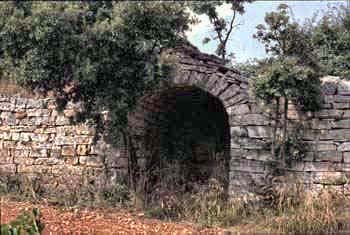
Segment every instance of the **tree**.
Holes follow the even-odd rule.
[[[198,14],[205,14],[208,16],[210,21],[213,26],[214,31],[216,35],[213,39],[219,41],[217,46],[216,53],[219,57],[220,55],[223,60],[226,60],[227,56],[227,44],[229,40],[233,30],[236,26],[235,23],[238,14],[244,14],[245,10],[244,9],[244,4],[253,2],[253,0],[229,0],[225,1],[212,1],[194,2],[190,5],[194,12]],[[228,20],[218,14],[217,7],[225,3],[229,3],[231,7],[232,12],[232,16]],[[203,39],[203,43],[208,43],[211,39],[207,37]]]
[[[116,140],[125,129],[127,122],[127,114],[134,106],[138,98],[157,85],[159,80],[158,57],[160,48],[172,45],[185,31],[190,20],[183,3],[145,2],[132,3],[119,1],[115,2],[15,2],[0,3],[0,75],[2,79],[12,79],[22,84],[43,91],[54,90],[57,96],[63,100],[71,99],[84,101],[86,117],[98,119],[100,110],[109,110],[111,115],[110,125],[108,129],[112,140]],[[69,83],[74,83],[75,89],[68,92],[63,88]]]
[[[321,64],[325,74],[337,76],[350,79],[350,13],[349,9],[343,6],[333,8],[326,12],[318,22],[311,20],[303,25],[311,39],[315,54],[316,54]]]
[[[128,144],[130,162],[137,162],[136,156],[128,130],[127,115],[135,106],[137,100],[147,92],[157,87],[163,75],[159,65],[158,57],[162,48],[174,45],[183,35],[188,26],[190,19],[184,3],[152,2],[126,2],[122,1],[110,2],[106,1],[100,2],[27,2],[16,1],[0,3],[0,79],[12,79],[23,85],[28,86],[41,92],[53,91],[63,105],[69,100],[82,101],[84,110],[81,114],[81,120],[93,120],[100,134],[107,132],[106,138],[112,143],[116,143],[121,139]],[[132,186],[136,192],[137,179],[136,174],[137,170],[134,164],[130,173]],[[109,110],[110,117],[107,125],[101,125],[101,111]]]
[[[275,123],[273,133],[271,151],[272,155],[276,157],[277,141],[277,133],[278,123],[280,119],[280,109],[282,109],[283,118],[281,144],[279,156],[285,160],[286,150],[285,145],[288,139],[287,127],[288,123],[288,103],[291,101],[299,105],[305,110],[316,111],[320,106],[320,102],[319,98],[320,92],[320,82],[318,78],[318,66],[314,56],[310,40],[307,35],[298,24],[290,21],[288,5],[282,4],[277,8],[277,12],[267,13],[265,17],[266,25],[257,25],[258,32],[253,36],[263,43],[267,52],[272,56],[269,63],[265,64],[259,71],[254,86],[256,95],[269,103],[273,103],[275,112],[274,119]]]

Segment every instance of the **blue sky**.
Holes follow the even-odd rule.
[[[251,36],[256,32],[256,25],[264,23],[264,17],[267,12],[275,11],[278,5],[282,3],[286,3],[291,7],[295,20],[302,22],[307,18],[311,18],[316,13],[322,14],[322,11],[326,11],[329,6],[334,6],[342,4],[346,5],[346,0],[332,1],[327,1],[324,0],[320,1],[258,1],[245,5],[246,13],[237,19],[237,23],[241,24],[232,32],[231,39],[228,44],[228,53],[234,52],[235,58],[234,62],[244,62],[250,59],[257,58],[262,58],[266,56],[263,45]],[[213,41],[207,44],[202,43],[203,38],[209,35],[214,35],[211,26],[207,17],[203,15],[197,16],[201,21],[200,23],[192,27],[192,30],[187,33],[188,40],[201,50],[201,51],[213,54],[216,48],[217,42]],[[229,17],[232,12],[227,4],[218,7],[218,12],[225,17]]]

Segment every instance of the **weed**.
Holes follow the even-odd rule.
[[[40,235],[44,227],[40,220],[40,213],[39,209],[35,208],[31,210],[33,211],[23,211],[16,219],[12,221],[8,224],[0,225],[0,230],[2,235],[16,235],[14,234],[23,235]]]

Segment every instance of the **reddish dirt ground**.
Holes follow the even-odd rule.
[[[40,209],[42,217],[41,217],[45,227],[42,235],[60,234],[58,235],[79,234],[97,235],[104,234],[177,234],[230,234],[229,232],[222,229],[202,229],[192,224],[180,223],[169,223],[158,220],[145,218],[141,215],[136,213],[132,213],[125,210],[111,209],[98,209],[94,210],[90,209],[64,209],[48,205],[40,204],[34,204],[27,202],[17,202],[6,200],[1,200],[0,209],[1,216],[0,220],[1,224],[7,223],[16,218],[22,210],[27,210],[36,207]]]

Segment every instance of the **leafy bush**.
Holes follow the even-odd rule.
[[[103,1],[99,2],[22,2],[15,1],[0,4],[0,79],[9,79],[43,92],[51,90],[59,100],[82,100],[85,108],[81,116],[83,120],[93,118],[96,122],[100,119],[99,112],[105,110],[109,110],[111,114],[109,133],[111,142],[119,139],[121,130],[127,125],[127,113],[135,106],[137,99],[153,88],[158,86],[159,80],[158,56],[161,48],[172,46],[188,27],[190,20],[182,3],[152,2],[124,2],[120,1],[112,2]]]
[[[12,221],[8,224],[0,225],[0,227],[1,235],[40,235],[44,227],[40,220],[40,212],[38,208],[35,208],[31,210],[33,211],[23,211],[16,219]]]

